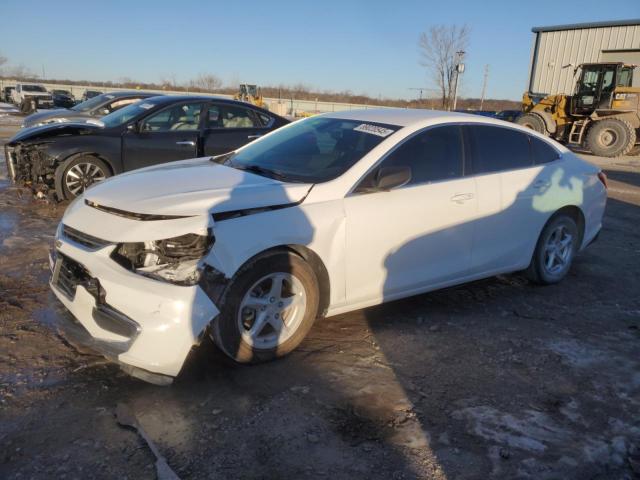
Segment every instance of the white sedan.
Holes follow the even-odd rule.
[[[606,199],[606,179],[600,171],[550,139],[515,125],[477,116],[416,110],[384,109],[325,114],[293,123],[227,155],[164,164],[120,175],[94,186],[68,207],[56,234],[51,288],[73,317],[66,324],[67,335],[92,346],[133,375],[157,383],[168,383],[178,374],[190,349],[208,333],[221,350],[238,362],[260,362],[285,355],[300,344],[316,319],[499,274],[524,270],[535,283],[556,283],[566,276],[575,255],[595,239],[600,230]]]

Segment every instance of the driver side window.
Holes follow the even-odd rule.
[[[411,179],[406,185],[415,185],[459,178],[463,176],[463,141],[460,125],[448,125],[429,129],[410,138],[393,151],[372,171],[364,178],[355,190],[360,192],[369,191],[374,187],[379,169],[387,167],[396,168],[408,167],[411,171]]]
[[[142,125],[142,131],[147,132],[187,131],[191,131],[198,130],[199,126],[202,103],[182,103],[167,108],[147,118]]]

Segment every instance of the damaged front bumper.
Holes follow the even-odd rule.
[[[80,343],[119,363],[126,372],[143,380],[158,384],[168,384],[179,373],[192,346],[198,343],[206,327],[219,314],[218,309],[199,285],[181,286],[154,280],[126,270],[110,257],[116,246],[112,244],[94,250],[62,235],[56,238],[56,249],[52,264],[51,289],[75,320],[63,322],[62,329],[72,343]]]

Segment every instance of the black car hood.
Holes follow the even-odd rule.
[[[59,136],[78,135],[85,135],[94,133],[105,128],[97,124],[82,122],[67,122],[65,123],[58,123],[45,125],[37,127],[24,128],[17,133],[9,142],[10,145],[16,143],[26,141]]]
[[[52,110],[34,113],[26,117],[23,122],[25,127],[29,127],[42,121],[57,118],[64,118],[71,121],[78,120],[82,121],[87,118],[92,118],[88,112],[81,112],[63,108],[62,108]]]

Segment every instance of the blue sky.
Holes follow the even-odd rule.
[[[181,83],[202,72],[215,73],[226,83],[248,82],[269,85],[302,83],[323,90],[348,90],[373,96],[409,98],[417,95],[410,87],[433,86],[424,68],[419,65],[418,39],[421,32],[435,24],[469,24],[471,31],[462,95],[480,96],[484,64],[489,64],[488,97],[519,99],[525,88],[531,51],[533,26],[635,18],[640,17],[640,0],[618,0],[609,3],[598,0],[475,1],[471,0],[443,1],[418,0],[370,1],[349,0],[175,1],[57,1],[2,0],[0,10],[0,54],[8,57],[11,64],[23,64],[39,74],[44,66],[47,77],[97,80],[116,80],[124,76],[143,81],[156,81],[173,75]]]

